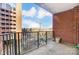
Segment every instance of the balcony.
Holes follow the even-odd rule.
[[[2,40],[3,45],[1,46],[3,47],[2,50],[2,54],[7,55],[20,55],[18,54],[25,55],[70,55],[79,54],[79,49],[74,48],[70,45],[60,44],[59,42],[59,44],[55,42],[53,37],[52,36],[52,32],[48,31],[43,31],[45,32],[41,31],[43,32],[29,32],[25,33],[27,32],[21,33],[22,32],[15,33],[11,33],[7,34],[7,33],[4,35],[0,36],[0,37],[4,38]],[[49,34],[49,32],[51,34],[51,38]],[[60,48],[60,52],[59,50]]]
[[[9,12],[4,12],[0,11],[1,14],[11,15],[11,13]]]
[[[3,37],[2,42],[3,44],[2,47],[3,45],[2,54],[6,55],[4,54],[10,55],[23,54],[25,54],[25,52],[31,51],[39,48],[43,46],[47,45],[47,41],[50,39],[52,39],[52,35],[51,37],[48,36],[48,32],[47,31],[45,32],[29,32],[25,33],[27,32],[20,33],[22,32],[16,33],[11,33],[7,34],[7,33],[1,36]],[[42,34],[41,35],[41,33],[42,33]]]

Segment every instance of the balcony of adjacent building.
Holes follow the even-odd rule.
[[[10,10],[6,9],[0,8],[0,12],[10,14],[8,13],[12,14],[16,14],[16,10],[8,9]]]
[[[3,37],[2,42],[2,47],[1,54],[6,55],[74,55],[79,54],[79,49],[75,48],[74,45],[67,43],[65,45],[65,42],[63,43],[61,38],[59,37],[55,37],[55,32],[54,32],[52,27],[52,30],[42,29],[40,29],[41,27],[39,29],[35,29],[35,32],[34,29],[31,28],[31,29],[26,28],[28,29],[23,29],[23,31],[22,32],[18,32],[14,31],[14,33],[12,28],[14,27],[10,28],[12,29],[12,32],[7,34],[6,32],[5,35],[1,35],[0,37]],[[75,5],[71,4],[68,4],[68,6],[71,6],[67,9],[64,9],[65,5],[66,7],[67,5],[60,4],[60,5],[59,4],[55,6],[54,4],[49,4],[45,3],[47,4],[36,4],[42,7],[42,8],[46,8],[45,9],[53,14],[54,12],[54,14],[57,13],[68,10],[69,9],[72,7],[77,5],[78,4],[73,4]],[[59,6],[61,7],[61,6],[64,8],[60,9]],[[47,8],[48,6],[50,8]],[[53,7],[54,9],[55,10],[52,9]],[[47,7],[45,7],[46,5]]]
[[[16,24],[16,20],[14,19],[9,18],[9,19],[4,18],[0,18],[1,19],[0,23],[6,23],[4,22],[8,23],[12,23]]]

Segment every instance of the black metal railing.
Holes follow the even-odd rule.
[[[22,32],[12,33],[1,35],[0,37],[2,45],[1,44],[2,49],[1,47],[2,51],[1,49],[1,54],[6,55],[18,55],[23,54],[27,52],[35,49],[47,44],[48,40],[48,39],[52,39],[52,32],[50,31],[41,31],[39,32]]]

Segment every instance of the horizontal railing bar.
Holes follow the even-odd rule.
[[[25,51],[24,49],[26,49],[26,52],[27,50],[34,49],[34,48],[38,48],[41,47],[41,46],[46,45],[48,40],[48,36],[49,34],[48,33],[52,33],[53,34],[52,32],[54,31],[35,31],[34,32],[32,31],[32,32],[10,32],[10,33],[6,33],[0,36],[3,36],[3,43],[5,43],[7,41],[7,44],[3,44],[3,51],[5,55],[6,52],[6,53],[11,55],[11,54],[15,54],[16,56],[17,54],[21,54],[23,51]],[[52,37],[52,36],[51,37]],[[5,39],[4,38],[5,38]],[[6,39],[7,38],[7,39]],[[6,39],[6,40],[5,39]],[[10,40],[10,41],[9,41]],[[5,42],[4,41],[5,41]],[[12,42],[12,43],[11,42]],[[10,44],[11,43],[11,44]]]

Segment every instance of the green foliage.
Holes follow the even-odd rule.
[[[79,48],[79,45],[77,45],[73,47],[78,48]]]

